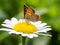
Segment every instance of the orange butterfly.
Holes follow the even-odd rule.
[[[38,21],[39,19],[39,15],[35,14],[35,10],[32,9],[32,8],[25,5],[24,6],[24,19],[30,20],[33,21]]]

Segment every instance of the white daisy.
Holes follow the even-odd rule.
[[[45,23],[40,22],[42,21],[32,22],[33,21],[26,22],[26,20],[24,19],[17,20],[17,19],[13,17],[12,19],[11,17],[11,20],[6,19],[3,23],[2,26],[7,27],[5,28],[1,28],[0,30],[8,31],[10,35],[11,34],[13,33],[16,34],[21,34],[21,36],[26,36],[30,38],[37,37],[38,37],[38,33],[41,32],[45,32],[45,33],[50,30],[51,30],[50,26],[46,26],[48,25]],[[43,35],[45,35],[44,33]]]

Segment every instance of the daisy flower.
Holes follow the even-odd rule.
[[[6,19],[3,23],[2,26],[6,27],[5,28],[1,28],[0,30],[6,31],[10,34],[13,34],[11,33],[16,34],[20,34],[21,36],[25,36],[29,38],[38,37],[39,33],[42,32],[46,33],[47,31],[51,30],[50,26],[46,26],[48,25],[45,23],[40,22],[42,21],[33,22],[31,21],[27,22],[26,19],[21,19],[17,20],[17,19],[13,17],[12,19],[11,17],[11,20]],[[44,34],[39,34],[42,35],[46,35]]]

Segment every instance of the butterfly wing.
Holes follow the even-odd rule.
[[[39,16],[35,14],[35,10],[32,8],[25,5],[24,6],[24,19],[27,19],[33,21],[38,21],[39,20]]]
[[[35,18],[36,21],[39,21],[40,17],[39,15],[36,15]]]
[[[36,13],[35,12],[32,8],[31,8],[25,5],[24,6],[24,18],[26,19],[30,16]]]

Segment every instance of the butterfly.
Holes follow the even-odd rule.
[[[35,14],[35,10],[32,8],[25,5],[24,6],[24,19],[30,20],[33,21],[39,21],[39,17],[40,19],[39,15]]]

